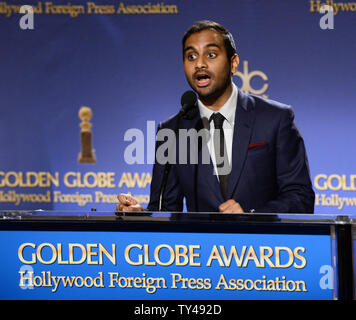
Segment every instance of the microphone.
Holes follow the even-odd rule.
[[[195,116],[198,109],[196,106],[197,98],[196,93],[190,90],[184,93],[181,98],[181,103],[182,107],[179,111],[175,128],[175,134],[177,135],[179,127],[181,117],[187,119],[191,119]],[[158,211],[163,211],[163,203],[164,193],[166,188],[168,177],[171,167],[171,163],[167,162],[165,165],[162,179],[159,197]]]
[[[196,93],[190,90],[184,93],[181,98],[181,105],[182,107],[180,111],[179,112],[179,116],[184,116],[188,111],[196,106],[197,98]]]

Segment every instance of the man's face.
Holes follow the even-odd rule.
[[[184,50],[184,69],[187,80],[193,90],[197,92],[201,100],[216,100],[225,94],[231,86],[231,74],[237,71],[238,63],[238,56],[234,55],[229,62],[228,60],[223,38],[221,34],[214,30],[205,30],[193,34],[186,39]]]

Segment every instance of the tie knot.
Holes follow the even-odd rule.
[[[222,129],[223,123],[225,119],[225,118],[222,114],[218,112],[219,113],[213,113],[210,118],[210,121],[213,120],[215,128],[216,129]]]

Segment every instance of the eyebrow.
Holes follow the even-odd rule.
[[[210,43],[206,45],[205,48],[214,47],[216,47],[220,49],[220,46],[218,44],[214,43]],[[184,48],[184,52],[188,51],[189,50],[194,50],[196,49],[192,46],[189,46]]]

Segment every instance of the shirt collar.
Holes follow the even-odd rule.
[[[226,102],[219,110],[218,112],[220,112],[225,118],[231,126],[234,126],[235,117],[236,105],[237,107],[238,90],[235,84],[232,81],[232,93],[230,97]],[[198,99],[198,105],[201,117],[203,118],[210,119],[211,115],[215,112],[213,111],[207,107]]]

